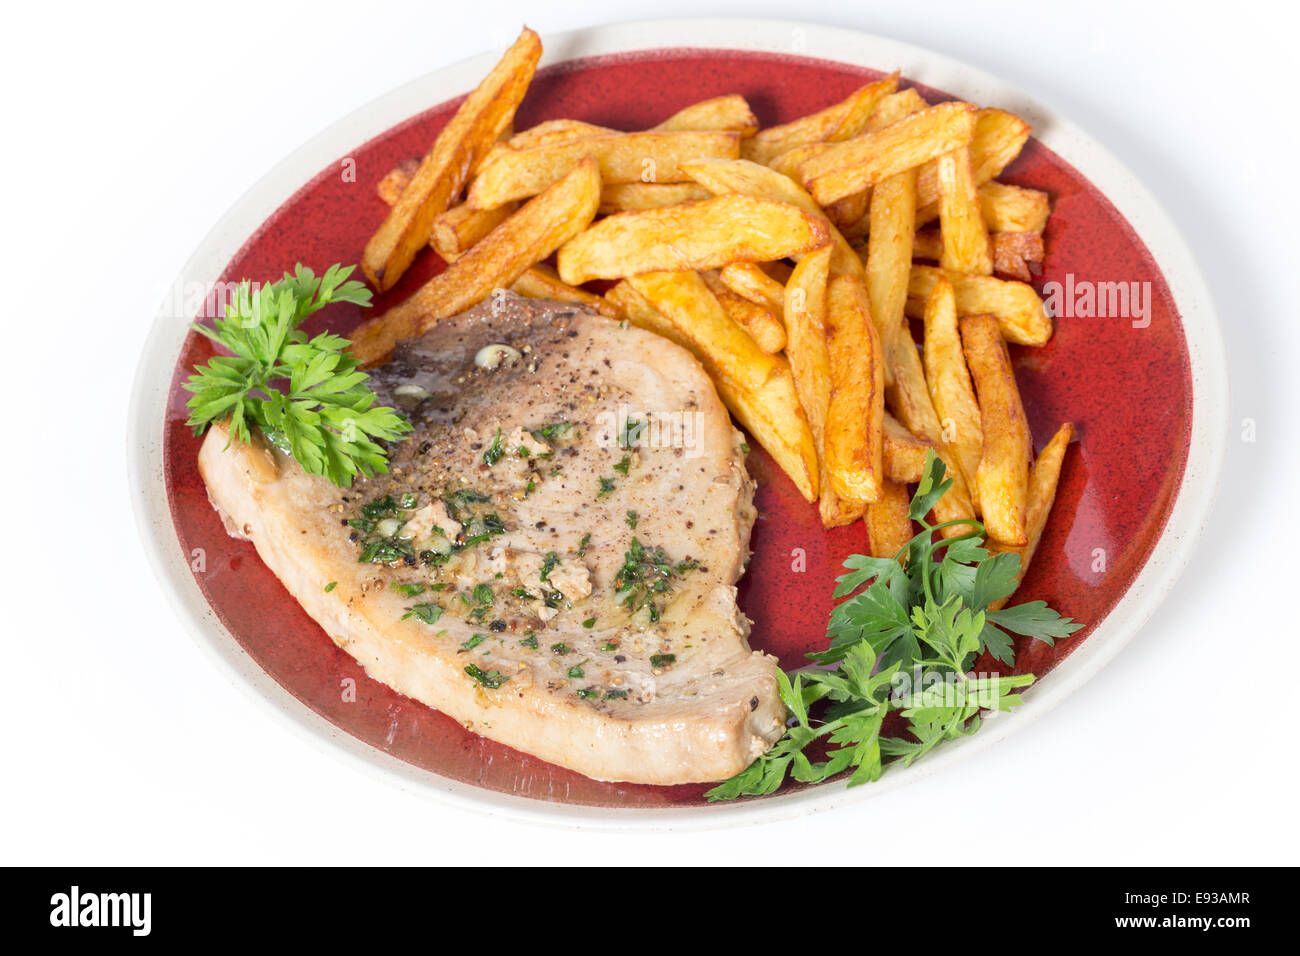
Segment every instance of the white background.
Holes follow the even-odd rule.
[[[1076,13],[1054,3],[688,2],[584,3],[261,3],[213,3],[206,13],[183,4],[25,5],[7,13],[2,71],[5,300],[3,598],[4,664],[0,719],[0,863],[482,863],[485,834],[508,862],[900,863],[955,851],[967,862],[1121,863],[1297,862],[1295,682],[1297,585],[1289,563],[1294,549],[1298,327],[1294,228],[1297,149],[1291,28],[1263,4],[1150,4],[1097,0]],[[706,14],[788,18],[861,29],[931,48],[1004,78],[1087,129],[1144,180],[1183,231],[1212,286],[1225,332],[1233,391],[1227,470],[1213,520],[1189,569],[1145,631],[1082,691],[990,751],[913,785],[843,810],[754,829],[646,836],[549,830],[451,810],[353,769],[278,722],[210,664],[161,596],[136,535],[125,484],[125,410],[134,364],[159,300],[209,226],[281,157],[342,115],[433,68],[511,42],[523,20],[543,34],[615,20]],[[1257,442],[1242,441],[1243,419],[1257,423]]]

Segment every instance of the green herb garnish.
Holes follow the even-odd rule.
[[[425,602],[416,604],[409,608],[401,619],[405,620],[413,616],[427,624],[432,625],[441,617],[443,610],[438,604]]]
[[[273,444],[296,459],[307,474],[323,475],[338,486],[349,487],[357,475],[370,476],[388,471],[387,454],[378,441],[397,441],[411,430],[411,425],[392,408],[378,405],[358,362],[345,350],[350,341],[326,332],[310,338],[297,327],[310,315],[331,302],[345,302],[368,307],[372,293],[359,281],[346,281],[354,267],[331,266],[321,278],[299,263],[293,276],[286,272],[281,280],[253,291],[250,281],[241,282],[233,301],[212,327],[196,323],[191,327],[233,354],[213,357],[182,385],[190,393],[188,425],[199,435],[213,422],[228,419],[230,442],[252,443],[250,424],[256,425]]]
[[[879,779],[889,757],[905,766],[942,742],[974,733],[980,727],[980,711],[1007,712],[1023,701],[1019,691],[1034,681],[1033,675],[974,675],[967,673],[983,650],[1007,665],[1015,663],[1007,630],[1049,643],[1083,627],[1037,601],[992,611],[1015,590],[1021,558],[1014,552],[993,554],[983,547],[984,527],[980,522],[963,519],[931,526],[925,518],[951,485],[942,461],[931,453],[908,514],[923,528],[893,559],[854,555],[844,563],[849,572],[838,578],[834,596],[845,599],[833,610],[828,623],[829,650],[808,655],[814,662],[835,667],[776,673],[781,697],[793,718],[783,738],[744,771],[706,792],[711,801],[775,792],[788,775],[801,782],[815,783],[849,770],[849,787]],[[882,736],[884,721],[894,711],[907,720],[904,736]],[[814,761],[803,751],[819,738],[827,742],[826,760]],[[934,537],[940,529],[966,525],[966,532],[947,539]],[[819,701],[829,702],[818,719],[810,715],[809,708]]]
[[[496,670],[485,672],[477,665],[472,663],[465,666],[464,671],[482,686],[488,689],[497,689],[510,680],[505,676]]]

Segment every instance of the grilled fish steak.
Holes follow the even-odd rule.
[[[441,323],[421,338],[405,344],[371,378],[381,401],[404,410],[414,425],[413,435],[390,450],[390,473],[341,489],[303,469],[260,435],[256,445],[229,444],[225,429],[213,428],[200,448],[199,465],[211,499],[231,534],[251,540],[264,562],[332,639],[380,682],[448,714],[474,732],[597,779],[666,785],[721,780],[744,768],[782,734],[786,714],[777,692],[774,659],[748,648],[749,623],[736,605],[735,582],[743,571],[755,511],[740,438],[698,361],[674,343],[576,307],[503,294]]]

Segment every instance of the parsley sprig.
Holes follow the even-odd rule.
[[[944,741],[976,732],[982,712],[1007,712],[1023,701],[1019,692],[1034,681],[1033,675],[975,675],[968,672],[983,651],[1009,666],[1015,662],[1010,631],[1049,643],[1083,627],[1039,601],[993,610],[1015,590],[1021,563],[1017,552],[992,553],[983,546],[984,526],[973,519],[930,525],[925,518],[950,486],[943,462],[931,454],[908,513],[923,529],[891,559],[854,555],[844,563],[849,572],[838,578],[834,596],[846,599],[834,608],[828,623],[829,649],[807,656],[821,666],[777,675],[779,694],[793,717],[785,735],[745,770],[707,792],[710,801],[773,793],[788,776],[803,783],[816,783],[849,770],[849,787],[875,781],[893,761],[905,766]],[[906,722],[905,734],[885,737],[886,718],[896,711]],[[826,759],[816,760],[805,751],[816,741],[823,741]],[[936,532],[959,524],[969,529],[950,538],[936,538]],[[826,702],[817,718],[809,710],[818,702]]]
[[[189,425],[200,435],[213,421],[228,419],[231,440],[251,443],[250,425],[256,425],[271,442],[296,459],[307,473],[324,476],[340,487],[348,487],[358,474],[369,476],[387,471],[387,456],[379,441],[397,441],[412,428],[394,409],[376,404],[376,395],[365,383],[368,377],[345,350],[350,341],[327,332],[310,338],[297,327],[310,315],[331,302],[347,302],[368,307],[372,293],[359,281],[347,281],[354,267],[331,266],[320,278],[299,263],[292,275],[286,272],[281,280],[254,290],[248,281],[242,282],[223,319],[217,319],[212,327],[195,323],[192,328],[233,353],[214,357],[183,384],[191,392]]]

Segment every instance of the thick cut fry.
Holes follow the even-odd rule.
[[[720,272],[720,280],[737,294],[772,311],[778,317],[782,316],[785,291],[782,285],[770,276],[758,265],[751,263],[736,263],[724,267]]]
[[[524,206],[440,274],[431,279],[406,301],[360,326],[352,335],[351,353],[366,366],[382,361],[399,341],[420,335],[439,319],[449,317],[485,299],[494,289],[510,287],[528,268],[541,261],[592,222],[599,204],[600,178],[594,161],[587,160],[563,179]]]
[[[479,242],[517,209],[517,204],[509,203],[491,210],[475,210],[464,204],[457,205],[436,217],[431,228],[430,243],[443,259],[448,262],[454,261]]]
[[[758,131],[758,122],[746,100],[738,94],[731,94],[696,103],[681,110],[654,127],[657,131],[709,130],[737,131],[743,138],[752,136]]]
[[[983,219],[972,174],[969,149],[964,147],[937,158],[937,177],[940,189],[939,201],[942,245],[940,264],[946,269],[970,274],[991,275],[993,270],[993,260],[988,232]]]
[[[783,309],[787,326],[787,354],[794,378],[797,394],[819,451],[819,512],[824,527],[834,527],[853,522],[863,514],[863,506],[840,498],[831,485],[826,467],[824,439],[831,385],[830,362],[825,330],[825,298],[830,269],[831,249],[827,247],[802,257],[785,284]]]
[[[893,385],[898,364],[896,352],[915,347],[903,322],[913,252],[915,204],[915,171],[906,170],[882,181],[872,190],[869,214],[870,226],[865,264],[869,301],[886,356],[886,386]]]
[[[883,479],[883,375],[880,343],[871,317],[867,293],[862,280],[858,276],[843,275],[831,278],[827,288],[825,319],[827,345],[830,361],[831,385],[824,444],[824,452],[831,483],[837,495],[855,504],[865,504],[879,500]]]
[[[971,104],[951,102],[924,109],[886,127],[831,146],[799,165],[800,178],[816,200],[824,206],[873,186],[884,179],[968,144],[974,134],[976,110]]]
[[[434,217],[446,210],[477,168],[478,163],[512,122],[514,114],[530,83],[543,47],[536,33],[527,29],[477,88],[464,101],[436,141],[383,223],[366,244],[361,263],[364,274],[380,292],[392,287],[411,264],[417,252],[428,243]]]
[[[995,272],[1009,276],[1023,282],[1030,282],[1043,260],[1044,250],[1041,234],[1030,232],[1009,232],[992,234],[992,244]]]
[[[1041,234],[1030,232],[1005,232],[990,234],[995,273],[1012,277],[1025,283],[1032,280],[1034,272],[1032,267],[1043,263],[1044,249]],[[932,228],[917,231],[913,248],[914,259],[927,259],[937,262],[942,254],[942,240],[937,229]]]
[[[970,276],[922,265],[912,265],[908,290],[907,314],[919,317],[924,315],[924,301],[929,295],[939,277],[944,276],[953,284],[959,316],[990,313],[996,317],[1007,340],[1022,345],[1041,346],[1051,339],[1052,322],[1042,301],[1032,287],[1024,283],[983,276]]]
[[[745,159],[764,164],[797,147],[820,142],[846,139],[858,134],[882,98],[894,92],[899,78],[896,73],[883,79],[861,87],[844,100],[822,110],[788,123],[763,129],[742,145],[742,155]]]
[[[711,373],[719,395],[742,427],[770,454],[807,500],[816,500],[818,491],[817,452],[808,422],[798,402],[790,366],[783,358],[775,357],[771,377],[756,391],[751,391],[718,374],[712,357],[701,349],[696,341],[658,311],[634,288],[628,279],[616,284],[606,296],[620,307],[631,323],[658,333],[691,351]]]
[[[1030,434],[1016,383],[1006,342],[996,319],[990,315],[976,315],[960,319],[960,333],[964,351],[978,397],[982,424],[983,446],[976,479],[983,520],[991,538],[1006,545],[1023,546],[1027,544],[1026,519],[1029,462],[1032,452]]]
[[[715,377],[725,376],[745,389],[757,392],[774,372],[778,362],[776,358],[762,351],[749,333],[729,316],[697,271],[649,273],[632,277],[629,282],[655,310],[663,315],[694,343],[697,351],[707,357],[706,366]]]
[[[879,501],[867,505],[865,517],[870,555],[880,558],[895,558],[915,534],[909,513],[911,497],[906,484],[887,479],[883,485]]]
[[[409,159],[401,162],[384,176],[376,186],[377,193],[383,202],[390,207],[396,204],[402,192],[410,182],[419,168],[420,162],[416,159]]]
[[[997,177],[1002,171],[1019,153],[1029,138],[1031,126],[1016,115],[1000,109],[987,108],[979,110],[970,144],[972,175],[976,184],[984,184]],[[936,213],[940,193],[936,162],[928,162],[918,173],[918,208],[928,215],[932,204]]]
[[[863,267],[853,249],[829,221],[821,208],[803,188],[793,180],[767,167],[746,160],[726,161],[706,160],[684,164],[684,168],[695,180],[718,196],[733,194],[789,204],[822,221],[829,234],[833,249],[831,266],[832,272],[862,275]],[[777,262],[765,262],[767,268],[780,268]]]
[[[584,157],[591,156],[597,160],[603,183],[679,182],[688,178],[681,170],[681,162],[698,157],[735,158],[739,149],[739,134],[725,131],[683,131],[628,133],[586,138],[524,150],[498,149],[483,163],[468,192],[467,201],[472,208],[487,209],[536,194],[567,173]]]
[[[617,317],[620,311],[601,296],[569,285],[563,282],[552,268],[542,263],[538,263],[526,270],[511,286],[512,291],[529,298],[544,299],[571,302],[588,306],[610,317]]]
[[[508,147],[517,150],[523,150],[602,136],[617,135],[620,131],[572,119],[557,119],[542,122],[509,138],[507,142]]]
[[[1024,232],[1043,233],[1050,213],[1050,197],[1044,192],[991,181],[978,186],[978,194],[982,215],[990,232]]]
[[[603,186],[600,209],[601,215],[608,215],[613,213],[666,207],[707,198],[712,194],[697,183],[639,183],[610,184]]]
[[[784,326],[766,307],[738,295],[722,283],[716,272],[708,271],[701,274],[709,288],[732,319],[748,331],[760,348],[766,353],[773,354],[780,352],[786,347],[787,338]]]
[[[977,475],[982,453],[983,435],[979,409],[964,357],[954,293],[950,281],[940,277],[926,302],[923,352],[924,368],[931,398],[949,448],[953,452],[971,493],[973,507],[979,511]]]
[[[788,204],[733,194],[668,208],[622,213],[604,219],[560,249],[557,262],[560,276],[574,286],[596,278],[619,278],[648,272],[720,268],[734,262],[775,260],[808,252],[830,242],[830,223]]]
[[[885,412],[883,432],[883,464],[886,476],[891,481],[906,483],[918,483],[923,476],[928,453],[933,446],[914,436],[889,412]]]
[[[1067,423],[1062,425],[1049,443],[1038,456],[1030,472],[1026,524],[1027,544],[1021,548],[1006,547],[995,542],[990,543],[990,550],[994,552],[1012,550],[1020,552],[1020,570],[1016,579],[1017,589],[1022,581],[1038,545],[1054,501],[1064,456],[1068,445],[1074,434],[1073,424]],[[1004,606],[1011,595],[992,604],[990,610],[997,610]]]

